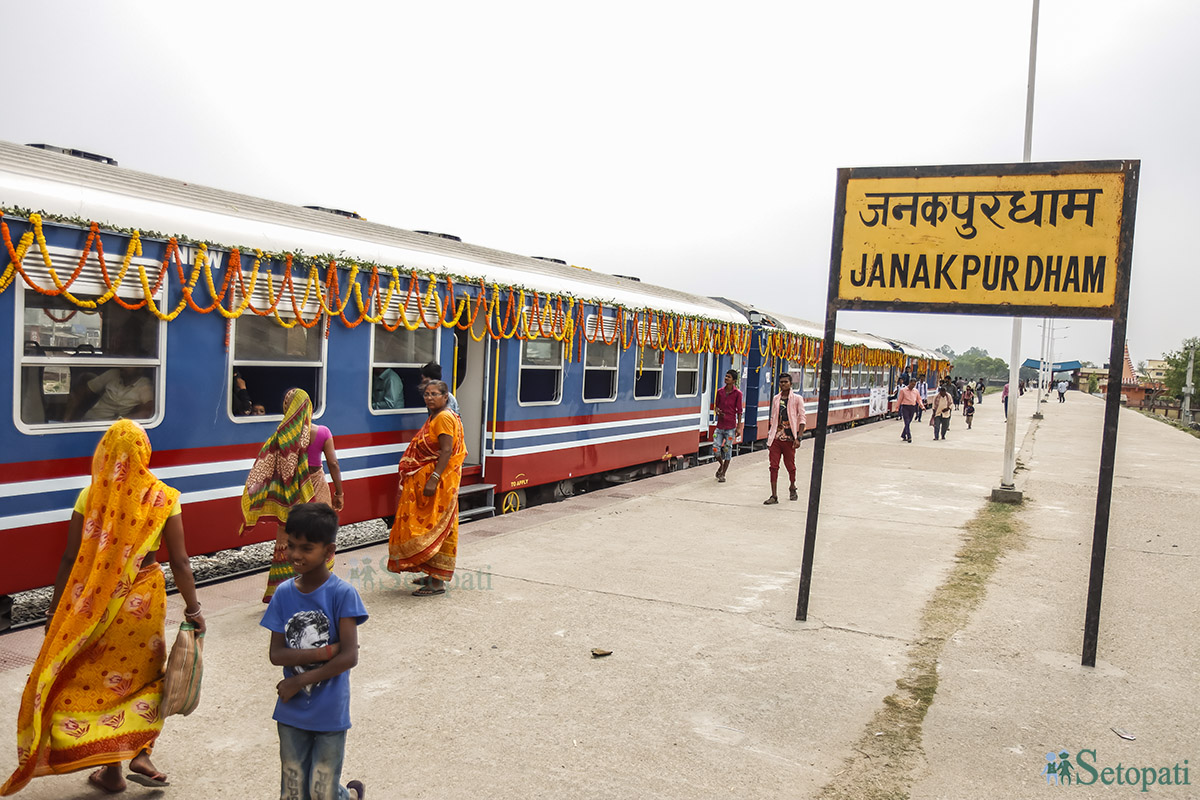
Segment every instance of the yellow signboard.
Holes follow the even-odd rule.
[[[1043,307],[1101,310],[1115,306],[1121,255],[1128,169],[1087,171],[1085,161],[1083,171],[1062,171],[1061,165],[1020,165],[1022,174],[953,174],[955,168],[929,168],[929,175],[919,169],[853,170],[845,181],[837,296],[840,301],[896,304]],[[1036,166],[1059,167],[1037,173]]]

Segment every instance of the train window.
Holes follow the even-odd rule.
[[[313,401],[314,415],[320,414],[323,407],[323,391],[324,339],[321,324],[308,329],[298,324],[286,329],[272,317],[261,317],[251,313],[245,313],[233,321],[233,371],[245,382],[247,391],[254,404],[262,405],[267,414],[282,415],[284,394],[293,387],[305,390]],[[279,314],[287,319],[282,309]]]
[[[789,371],[793,380],[793,385],[796,390],[802,394],[804,385],[805,371],[802,365],[794,362],[790,366]]]
[[[108,422],[122,417],[150,422],[161,416],[162,358],[165,342],[164,324],[145,307],[129,310],[111,299],[95,308],[82,308],[60,296],[52,297],[24,290],[22,285],[18,301],[22,308],[23,349],[18,364],[19,399],[16,417],[22,426],[73,426]],[[72,287],[72,293],[78,300],[96,300],[103,296],[98,267],[90,261]],[[66,266],[66,260],[79,257],[75,254],[54,267],[61,274],[69,274],[74,265]],[[142,288],[130,282],[130,288],[119,293],[132,299]],[[48,276],[32,276],[41,284],[50,284]],[[55,247],[50,250],[53,263],[61,257]],[[160,290],[159,301],[165,296],[165,286]]]
[[[664,358],[664,350],[646,350],[639,345],[636,350],[637,360],[635,367],[636,373],[634,399],[655,399],[661,397],[662,391],[662,377]]]
[[[607,318],[603,321],[603,339],[598,335],[599,318],[594,315],[588,317],[586,324],[588,334],[596,336],[596,341],[585,341],[583,388],[583,400],[591,402],[615,401],[618,385],[619,343],[605,344],[604,338],[613,339],[615,332],[615,319]]]
[[[817,394],[819,385],[818,377],[819,367],[808,367],[804,370],[803,377],[803,385],[802,394],[808,395]]]
[[[678,352],[676,356],[676,380],[675,393],[677,397],[695,396],[698,392],[702,366],[699,354]]]
[[[518,400],[521,405],[538,405],[557,404],[561,401],[563,364],[563,343],[550,338],[540,338],[521,341],[518,389]]]
[[[391,332],[382,325],[373,325],[372,336],[370,408],[375,413],[394,413],[404,410],[426,410],[419,390],[422,366],[438,360],[438,332],[422,326],[412,331],[402,326]]]

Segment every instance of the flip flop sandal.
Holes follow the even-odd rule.
[[[798,490],[795,488],[791,488],[789,491],[789,501],[798,501]]]
[[[170,783],[162,773],[158,773],[161,777],[157,777],[150,776],[140,773],[128,773],[127,780],[142,786],[153,788],[162,788],[170,786]]]
[[[413,592],[412,595],[418,597],[426,597],[440,595],[444,594],[446,590],[444,587],[438,588],[433,588],[426,586]]]
[[[769,505],[778,504],[778,500],[776,496],[772,496],[763,502],[764,505]]]
[[[354,780],[346,783],[346,789],[356,792],[357,797],[356,800],[364,800],[365,796],[365,788],[363,782],[358,780]]]

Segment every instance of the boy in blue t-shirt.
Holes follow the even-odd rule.
[[[278,699],[273,717],[278,725],[282,771],[280,800],[363,800],[365,790],[360,780],[340,786],[346,734],[349,727],[349,670],[358,664],[357,626],[369,618],[357,590],[331,573],[326,564],[334,556],[338,517],[331,507],[323,503],[304,503],[291,508],[286,524],[289,557],[296,576],[278,587],[260,624],[271,632],[270,662],[284,668],[284,679],[277,685]]]

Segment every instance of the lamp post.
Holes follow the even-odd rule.
[[[1012,322],[1012,336],[1009,367],[1009,380],[1008,413],[1005,436],[1003,471],[999,488],[992,490],[992,501],[1020,504],[1023,500],[1023,493],[1015,489],[1016,447],[1016,412],[1019,394],[1020,345],[1023,319],[1015,316]],[[1033,0],[1029,57],[1023,156],[1023,162],[1031,162],[1034,99],[1035,94],[1038,24],[1040,0]]]

